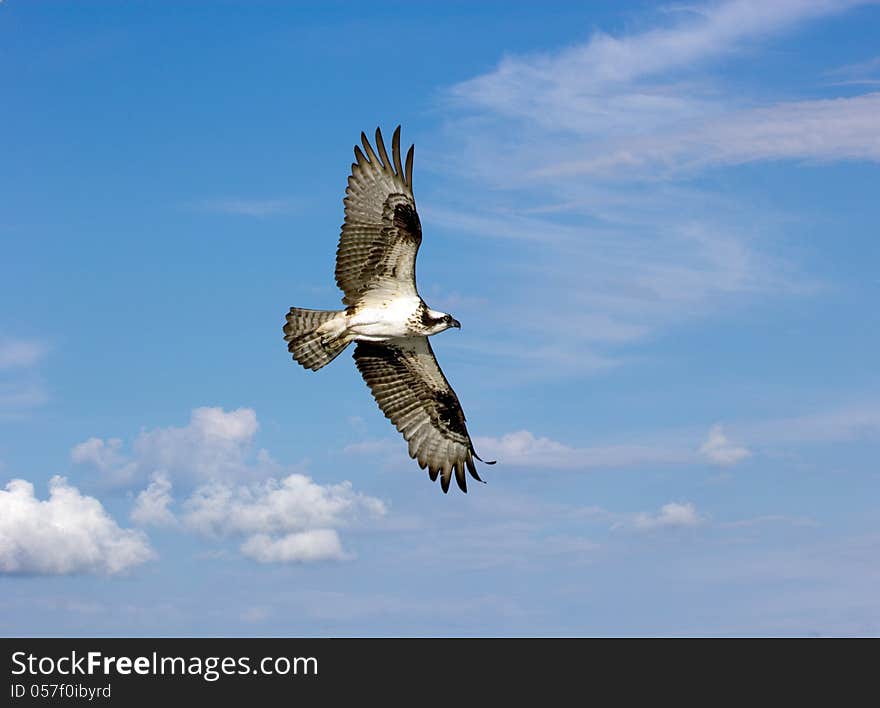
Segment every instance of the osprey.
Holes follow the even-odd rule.
[[[467,492],[465,469],[480,482],[473,458],[483,461],[474,450],[460,402],[441,370],[427,338],[451,327],[460,328],[460,323],[449,314],[429,309],[418,293],[415,278],[415,260],[423,236],[412,190],[413,145],[408,152],[403,167],[400,150],[400,125],[392,136],[392,160],[388,156],[380,130],[374,134],[378,156],[364,133],[360,133],[363,151],[357,144],[344,200],[345,218],[337,250],[335,275],[346,310],[326,311],[290,307],[283,330],[290,354],[305,368],[317,371],[338,356],[353,341],[357,343],[352,357],[382,411],[409,443],[409,454],[423,470],[427,467],[432,482],[440,476],[442,491],[447,493],[453,473],[461,490]]]

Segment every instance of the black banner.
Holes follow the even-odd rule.
[[[74,704],[79,705],[155,705],[159,700],[174,705],[214,700],[233,705],[292,704],[303,701],[357,700],[366,703],[435,701],[472,702],[476,692],[499,699],[523,699],[524,695],[555,697],[553,705],[566,694],[579,702],[645,700],[663,701],[698,695],[700,686],[713,685],[709,700],[737,695],[747,698],[759,689],[765,699],[772,690],[787,698],[806,688],[815,691],[821,678],[832,680],[835,662],[840,666],[839,642],[784,640],[754,641],[711,640],[463,639],[0,639],[6,685],[0,688],[0,705]],[[867,655],[862,675],[857,660],[847,657],[847,692],[854,687],[854,677],[870,675]]]

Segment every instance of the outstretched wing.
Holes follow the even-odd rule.
[[[474,479],[481,481],[475,469],[474,458],[481,459],[476,453],[466,427],[464,414],[457,397],[440,369],[427,337],[418,337],[379,343],[359,341],[353,355],[357,366],[382,410],[409,443],[409,455],[416,459],[423,470],[426,466],[433,482],[440,476],[443,491],[447,493],[453,471],[460,489],[467,492],[465,467]]]
[[[401,163],[400,144],[400,129],[399,125],[392,137],[392,161],[388,157],[380,130],[376,130],[377,155],[363,132],[361,138],[364,149],[354,146],[356,161],[352,166],[345,197],[345,221],[342,227],[337,253],[335,277],[338,285],[344,292],[343,304],[353,305],[369,290],[380,289],[399,295],[416,295],[415,274],[415,260],[421,240],[421,228],[412,191],[412,166],[414,145],[408,150],[404,168]]]

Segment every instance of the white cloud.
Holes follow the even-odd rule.
[[[691,502],[671,502],[662,506],[659,512],[652,514],[642,512],[633,516],[630,523],[633,528],[640,530],[649,530],[694,527],[705,523],[705,518],[698,513],[696,508]]]
[[[151,481],[147,488],[140,492],[136,498],[134,506],[130,514],[131,520],[139,526],[153,525],[158,526],[173,526],[176,522],[176,518],[169,508],[173,500],[171,493],[172,483],[166,474],[156,472],[152,477]]]
[[[700,453],[714,464],[725,466],[731,466],[749,457],[752,453],[746,448],[732,443],[725,434],[722,425],[716,424],[711,428],[705,441],[700,448]]]
[[[350,557],[343,549],[338,533],[332,529],[316,529],[307,531],[291,533],[280,537],[274,538],[264,534],[259,534],[249,537],[240,547],[242,554],[261,563],[311,562],[325,560],[344,560]]]
[[[381,500],[354,491],[350,482],[321,486],[306,475],[295,473],[279,480],[270,479],[263,482],[237,486],[221,483],[204,485],[197,489],[184,504],[183,520],[192,529],[209,536],[269,534],[281,534],[343,525],[360,516],[377,517],[386,514],[386,507]]]
[[[258,428],[255,411],[246,407],[227,412],[220,408],[201,407],[193,410],[188,426],[180,428],[171,427],[142,432],[135,441],[133,446],[139,466],[148,469],[161,469],[197,479],[236,479],[247,466],[246,457]]]
[[[120,528],[97,499],[83,495],[62,477],[53,477],[49,485],[49,499],[37,500],[32,483],[20,479],[12,480],[0,494],[0,573],[36,574],[118,573],[148,561],[155,556],[145,536],[139,531]]]
[[[138,525],[172,526],[216,539],[242,538],[241,552],[263,563],[347,558],[336,529],[361,519],[382,517],[387,511],[383,501],[355,491],[350,482],[321,485],[308,476],[278,464],[266,450],[253,451],[253,441],[259,426],[255,412],[247,407],[228,412],[220,408],[194,408],[188,425],[141,431],[132,446],[132,453],[125,454],[121,440],[92,438],[74,447],[71,454],[73,461],[94,466],[105,480],[130,486],[150,481],[137,495],[131,511],[131,520]],[[173,487],[184,490],[178,515],[171,511]]]
[[[35,365],[45,356],[48,348],[44,343],[38,341],[13,338],[2,338],[0,342],[0,369],[25,368]]]

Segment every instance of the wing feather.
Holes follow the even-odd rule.
[[[355,159],[348,181],[345,200],[345,220],[341,230],[336,262],[336,281],[344,293],[343,304],[354,305],[370,290],[379,289],[399,295],[417,296],[415,280],[415,263],[422,236],[420,223],[412,191],[412,146],[407,155],[405,169],[401,162],[399,125],[392,138],[392,158],[389,159],[381,132],[377,127],[375,151],[363,132],[361,138],[362,146],[354,146]]]
[[[474,479],[482,481],[475,470],[474,457],[478,459],[466,426],[465,417],[458,399],[442,372],[427,338],[420,337],[379,343],[359,341],[353,355],[357,366],[379,406],[408,442],[410,456],[417,460],[422,469],[427,468],[432,481],[440,477],[442,490],[447,492],[453,473],[459,487],[466,492],[466,469]]]

